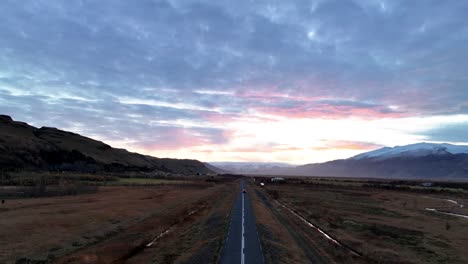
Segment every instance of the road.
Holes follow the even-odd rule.
[[[247,193],[243,193],[242,191],[245,187],[245,183],[243,179],[240,183],[240,190],[233,207],[231,215],[231,220],[226,240],[221,253],[220,264],[259,264],[264,263],[262,250],[256,227],[255,218],[249,197]]]

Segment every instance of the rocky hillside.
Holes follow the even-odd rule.
[[[10,116],[0,115],[0,170],[58,170],[90,172],[97,171],[158,171],[170,173],[208,173],[212,172],[202,163],[196,160],[184,160],[161,158],[157,158],[130,152],[124,149],[116,149],[102,142],[73,133],[53,128],[46,127],[36,128],[25,123],[12,120]]]

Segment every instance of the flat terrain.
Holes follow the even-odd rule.
[[[411,189],[395,190],[367,187],[351,182],[342,181],[337,184],[320,184],[315,181],[303,181],[292,183],[268,184],[262,186],[251,184],[250,191],[257,195],[253,199],[254,208],[265,253],[266,263],[468,263],[468,253],[465,248],[468,243],[468,218],[445,214],[450,213],[468,215],[467,205],[468,199],[465,192],[443,192],[427,193]],[[322,233],[315,228],[320,228]]]
[[[441,182],[434,187],[421,187],[420,183],[388,180],[287,178],[284,183],[271,183],[269,178],[244,178],[239,181],[237,177],[211,177],[199,178],[181,177],[176,179],[160,178],[122,178],[115,176],[64,174],[58,175],[22,175],[8,178],[8,183],[22,183],[24,186],[1,186],[0,198],[7,200],[0,207],[0,263],[56,263],[60,264],[83,263],[185,263],[189,264],[222,263],[239,263],[243,251],[246,263],[347,263],[468,263],[468,251],[464,250],[468,242],[468,196],[465,183]],[[245,186],[247,193],[240,192]]]
[[[238,189],[237,184],[196,182],[192,184],[173,182],[169,184],[147,185],[149,180],[123,180],[132,184],[144,184],[139,186],[100,186],[96,193],[40,198],[32,198],[10,199],[0,206],[0,263],[14,263],[21,258],[56,263],[215,263],[224,239],[224,235],[229,219],[230,209]]]

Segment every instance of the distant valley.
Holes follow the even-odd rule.
[[[286,168],[293,168],[294,166],[290,164],[277,162],[210,162],[210,164],[224,171],[229,173],[244,174],[263,174],[267,172],[271,172],[272,173],[279,170]]]

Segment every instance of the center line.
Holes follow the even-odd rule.
[[[244,264],[245,262],[245,258],[244,251],[245,243],[244,239],[245,233],[244,234],[245,219],[244,202],[244,193],[240,194],[242,195],[242,231],[241,248],[241,264]]]

